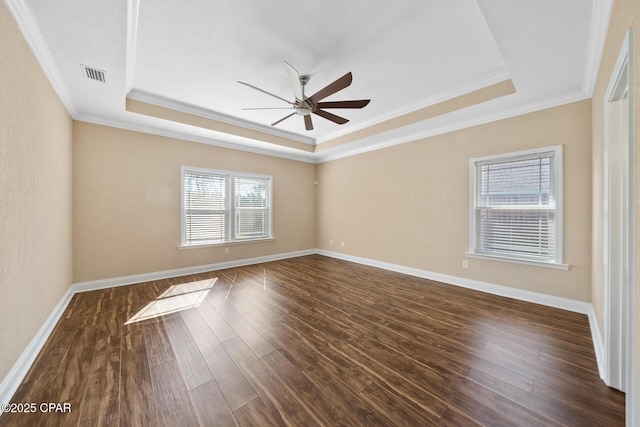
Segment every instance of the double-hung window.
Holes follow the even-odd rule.
[[[188,167],[182,167],[182,246],[189,246],[272,238],[272,177],[268,176]]]
[[[471,184],[470,250],[466,255],[565,268],[562,262],[562,146],[555,146],[494,156],[470,159]]]

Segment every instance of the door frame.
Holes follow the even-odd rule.
[[[625,391],[630,391],[632,383],[632,337],[633,315],[633,137],[633,103],[632,30],[628,29],[604,98],[605,121],[604,132],[604,295],[605,299],[604,314],[604,331],[605,359],[604,380],[607,385]],[[623,153],[622,162],[623,167],[615,167],[616,157],[612,153],[612,134],[616,129],[626,131],[626,137],[619,147]],[[627,98],[627,123],[616,121],[621,115],[616,116],[614,102],[622,101]],[[611,187],[618,182],[622,182],[619,200]],[[631,419],[632,405],[627,404],[627,419]],[[626,276],[626,283],[613,283],[620,275],[624,281]],[[619,211],[614,209],[614,202],[619,202]],[[626,399],[630,403],[629,392]]]

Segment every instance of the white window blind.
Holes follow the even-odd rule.
[[[470,250],[473,254],[542,262],[561,263],[560,229],[558,224],[559,196],[556,185],[558,181],[558,147],[524,153],[472,160],[474,179],[474,198],[471,229],[473,245]]]
[[[242,177],[235,177],[235,238],[239,240],[255,238],[263,238],[269,235],[270,214],[269,203],[270,195],[269,180],[260,178]]]
[[[272,237],[271,177],[183,167],[182,174],[183,193],[182,198],[183,213],[182,218],[183,234],[182,245],[194,245],[209,244],[267,238]]]
[[[228,203],[228,176],[187,170],[183,173],[184,197],[184,244],[189,244],[224,242],[228,239],[229,208]]]

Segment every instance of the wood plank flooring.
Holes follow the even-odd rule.
[[[474,426],[624,426],[624,395],[607,387],[599,380],[587,316],[490,295],[317,255],[91,292],[76,294],[14,397],[12,402],[70,402],[71,413],[6,413],[0,417],[1,426],[316,426]]]

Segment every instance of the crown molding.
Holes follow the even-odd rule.
[[[315,153],[306,153],[279,147],[260,147],[264,142],[208,130],[211,136],[194,135],[186,131],[175,131],[148,124],[137,124],[129,120],[99,117],[80,113],[45,41],[44,37],[25,0],[4,0],[7,6],[48,80],[69,114],[75,120],[211,145],[226,148],[310,163],[321,163],[438,135],[511,117],[586,99],[592,96],[606,39],[613,4],[613,0],[594,0],[593,5],[584,75],[581,90],[550,99],[513,107],[467,120],[438,127],[413,131],[408,126]],[[509,77],[507,70],[501,70],[489,75],[456,87],[415,103],[401,107],[350,128],[338,131],[317,139],[262,125],[133,89],[129,91],[128,97],[160,106],[307,144],[312,146],[402,115],[455,97],[486,86]],[[126,70],[126,89],[132,88],[134,82],[139,9],[140,0],[128,0]]]
[[[217,112],[153,94],[135,89],[132,89],[127,96],[127,98],[190,114],[253,130],[307,144],[311,145],[315,145],[315,139],[307,137],[283,130],[259,124],[242,119]]]
[[[604,50],[609,23],[613,5],[613,0],[594,0],[593,4],[587,51],[587,55],[585,63],[585,70],[583,80],[583,91],[586,97],[592,97],[595,86],[602,57]]]
[[[410,104],[405,105],[373,118],[351,126],[347,129],[336,131],[318,138],[316,138],[316,146],[323,143],[365,128],[415,112],[417,110],[425,108],[484,88],[511,78],[509,74],[506,70],[501,70],[496,72],[462,84]]]
[[[137,51],[137,40],[139,17],[139,12],[140,0],[127,0],[127,25],[126,48],[126,75],[125,77],[126,91],[129,92],[133,89]]]
[[[13,16],[23,36],[41,67],[43,71],[68,113],[75,119],[78,112],[75,104],[46,43],[44,37],[31,12],[25,1],[21,0],[5,0],[6,5]]]
[[[509,108],[481,116],[420,132],[400,135],[394,138],[389,136],[389,132],[385,133],[385,139],[381,141],[374,141],[379,136],[370,137],[371,143],[361,146],[363,140],[357,141],[331,149],[316,155],[316,163],[322,163],[352,156],[397,145],[448,133],[459,130],[493,122],[538,111],[579,101],[590,98],[581,91],[577,91],[557,97],[530,103]],[[396,134],[402,132],[402,127],[401,129]]]
[[[322,163],[353,156],[401,144],[415,141],[509,118],[580,101],[591,98],[582,91],[578,91],[553,98],[534,102],[522,106],[518,106],[506,109],[489,114],[420,132],[400,135],[394,138],[385,133],[386,137],[383,141],[373,141],[365,146],[361,146],[363,140],[357,141],[318,153],[290,153],[271,149],[248,146],[246,141],[228,141],[231,135],[220,133],[217,138],[208,138],[194,135],[189,133],[163,129],[154,126],[135,123],[82,114],[78,114],[74,119],[80,121],[177,139],[201,143],[214,146],[310,163]],[[395,133],[403,133],[402,127]]]
[[[147,125],[119,120],[109,119],[101,117],[83,114],[79,114],[74,119],[78,121],[149,134],[205,144],[218,147],[281,158],[308,163],[317,163],[315,156],[311,153],[303,154],[296,149],[296,153],[256,147],[251,145],[255,141],[244,138],[246,141],[224,141],[232,135],[218,133],[219,138],[209,138],[195,135],[185,132],[163,129],[156,126]]]

